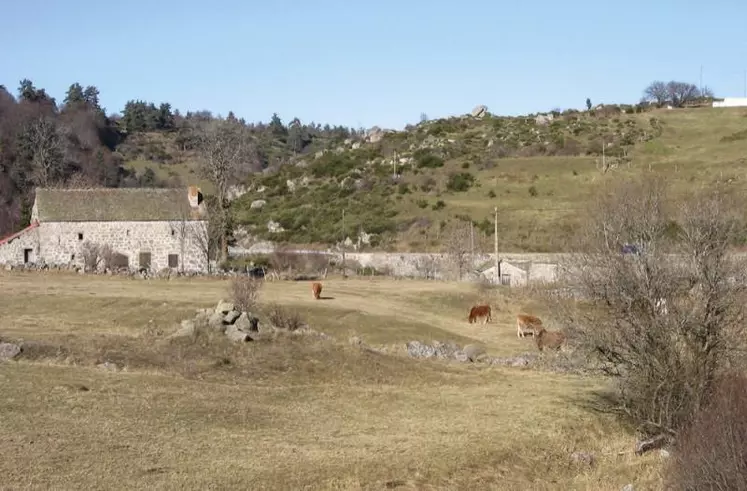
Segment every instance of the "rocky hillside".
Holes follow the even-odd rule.
[[[591,194],[600,183],[643,172],[664,173],[684,191],[700,180],[731,179],[733,186],[744,186],[743,156],[747,150],[747,110],[710,108],[662,110],[609,106],[583,112],[569,111],[519,117],[499,117],[478,108],[472,115],[423,122],[399,132],[375,129],[341,138],[317,141],[300,153],[287,155],[235,188],[232,207],[238,245],[245,247],[264,241],[325,248],[339,243],[345,236],[348,246],[361,250],[433,251],[449,247],[492,250],[493,210],[498,207],[499,248],[507,252],[552,252],[562,250],[579,225]],[[174,162],[156,165],[145,159],[129,161],[141,173],[151,165],[157,177],[177,176],[189,182],[198,181],[189,154],[181,155],[172,151]],[[141,135],[141,139],[158,138],[166,148],[175,144],[163,135]]]
[[[347,139],[340,145],[290,159],[289,164],[274,172],[260,174],[238,192],[241,196],[234,203],[235,216],[244,236],[302,244],[328,244],[340,241],[344,233],[350,244],[358,247],[416,250],[439,248],[470,220],[474,225],[471,241],[477,249],[493,231],[493,207],[499,207],[499,241],[503,250],[547,251],[561,249],[564,240],[572,231],[576,210],[567,204],[567,195],[578,192],[579,183],[601,174],[603,146],[605,164],[611,168],[628,167],[634,148],[658,138],[664,129],[658,116],[605,109],[588,113],[568,112],[518,118],[498,117],[486,113],[420,123],[399,133],[372,128],[362,139]]]
[[[360,250],[434,251],[448,249],[492,250],[493,216],[497,207],[499,248],[505,252],[561,252],[580,225],[591,194],[604,182],[635,173],[666,174],[679,193],[703,181],[723,180],[741,191],[747,143],[747,109],[654,109],[651,105],[590,107],[585,111],[569,110],[515,117],[496,116],[480,105],[464,116],[422,121],[401,131],[355,129],[293,120],[286,123],[274,114],[268,123],[248,123],[229,113],[225,119],[237,122],[253,145],[240,175],[248,177],[231,189],[231,212],[237,245],[247,247],[262,241],[326,248],[343,241]],[[216,118],[207,111],[182,114],[169,105],[130,100],[119,114],[109,114],[99,104],[97,87],[72,84],[61,104],[27,79],[22,81],[15,96],[0,85],[0,235],[11,233],[27,225],[36,186],[165,186],[199,184],[209,196],[214,190],[199,174],[197,154],[201,134]]]

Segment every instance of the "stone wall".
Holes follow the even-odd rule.
[[[114,252],[127,258],[129,268],[135,269],[140,267],[140,253],[150,253],[150,271],[159,271],[169,267],[169,255],[178,255],[176,269],[188,272],[207,272],[207,259],[201,246],[204,241],[206,222],[202,221],[146,222],[139,222],[59,222],[41,223],[38,228],[32,229],[9,242],[0,246],[0,264],[23,264],[25,259],[24,249],[31,249],[30,262],[63,265],[71,265],[83,266],[83,249],[87,243],[102,246],[109,245]]]

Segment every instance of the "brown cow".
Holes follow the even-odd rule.
[[[318,300],[320,299],[320,297],[322,289],[322,284],[318,282],[314,282],[313,284],[312,282],[312,290],[314,298]]]
[[[477,321],[478,318],[482,317],[486,318],[483,323],[486,324],[492,320],[491,309],[490,305],[478,305],[472,307],[469,314],[468,319],[470,324]]]
[[[535,316],[524,314],[518,314],[517,317],[517,337],[522,338],[531,332],[532,336],[536,336],[537,327],[542,328],[542,320]]]
[[[535,339],[539,351],[543,351],[544,347],[555,350],[559,350],[566,341],[566,337],[564,333],[560,331],[548,331],[541,326],[539,330],[536,334]]]

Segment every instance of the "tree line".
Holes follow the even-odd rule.
[[[28,79],[23,79],[13,94],[6,86],[0,85],[0,238],[28,225],[35,187],[125,187],[170,185],[156,179],[152,171],[139,176],[126,168],[118,147],[139,133],[154,132],[172,133],[175,144],[200,156],[209,156],[216,131],[226,131],[225,138],[243,142],[241,151],[231,158],[251,158],[241,163],[232,162],[233,169],[228,171],[224,168],[219,176],[214,170],[203,169],[203,174],[213,181],[218,179],[221,186],[230,186],[245,177],[244,172],[255,172],[286,161],[289,157],[313,150],[315,141],[325,146],[361,136],[364,130],[313,123],[304,124],[296,117],[286,125],[277,114],[273,114],[269,122],[249,123],[230,112],[226,117],[217,116],[208,111],[190,111],[183,114],[168,103],[156,103],[135,99],[127,102],[120,114],[108,114],[100,103],[100,91],[93,85],[71,84],[61,102]]]

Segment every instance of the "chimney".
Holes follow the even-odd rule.
[[[200,190],[197,186],[191,185],[188,188],[188,195],[189,203],[191,208],[198,208],[202,204],[203,198]]]

